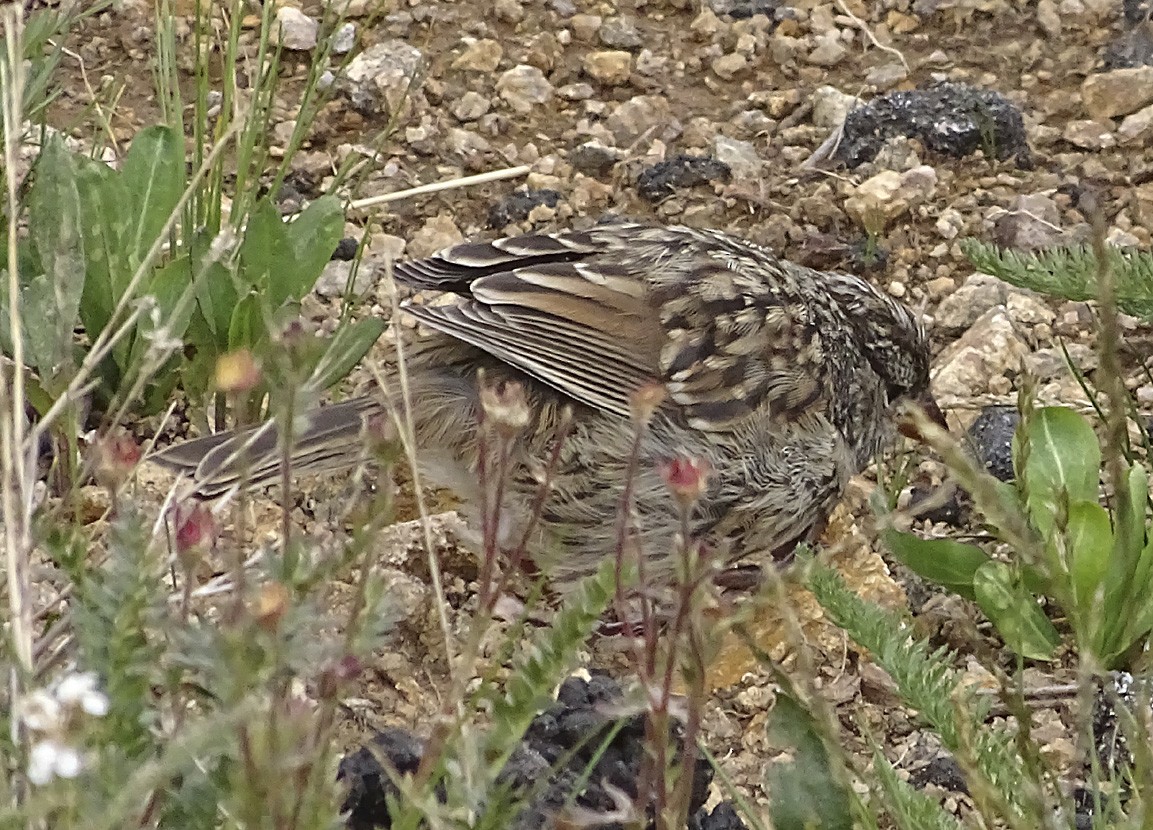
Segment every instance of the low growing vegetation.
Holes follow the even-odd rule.
[[[381,536],[396,518],[397,482],[420,477],[402,400],[365,435],[377,479],[350,532],[327,546],[292,530],[292,489],[279,493],[283,532],[274,540],[253,539],[248,496],[214,507],[170,497],[150,504],[136,476],[144,450],[127,427],[185,400],[192,418],[217,425],[271,415],[284,420],[342,380],[387,328],[349,303],[334,337],[317,342],[299,329],[298,309],[344,233],[343,199],[356,184],[341,170],[331,193],[284,217],[273,199],[323,97],[317,55],[288,154],[272,163],[265,116],[279,77],[272,3],[265,4],[256,56],[246,61],[237,47],[243,2],[235,2],[216,50],[225,67],[220,100],[209,106],[209,69],[197,63],[195,100],[185,109],[174,64],[175,36],[160,8],[156,78],[169,120],[104,155],[99,133],[81,147],[42,125],[59,51],[43,49],[76,22],[65,13],[2,9],[6,259],[0,270],[0,467],[6,564],[0,657],[7,681],[0,697],[0,824],[6,827],[339,828],[347,787],[337,779],[336,721],[368,658],[387,643],[407,609],[379,566]],[[905,617],[855,595],[818,550],[786,574],[769,573],[760,594],[737,609],[714,589],[709,552],[694,538],[681,539],[676,584],[659,597],[647,588],[628,544],[631,503],[621,503],[619,557],[559,600],[533,584],[528,604],[510,614],[503,601],[520,583],[497,542],[503,476],[511,475],[517,432],[489,420],[477,438],[488,452],[476,595],[453,606],[427,524],[422,555],[448,678],[414,770],[388,769],[391,827],[512,827],[544,780],[511,784],[503,772],[558,686],[587,661],[586,646],[610,617],[629,632],[621,718],[641,717],[644,752],[633,793],[619,792],[613,826],[691,827],[698,769],[718,766],[705,738],[709,668],[726,636],[745,639],[778,690],[766,728],[784,755],[765,767],[768,808],[754,807],[718,774],[713,788],[751,828],[1144,827],[1153,785],[1148,688],[1137,682],[1130,707],[1100,689],[1108,671],[1143,671],[1153,619],[1153,550],[1145,434],[1121,381],[1116,313],[1149,315],[1149,260],[1106,250],[1100,227],[1094,249],[1023,258],[971,243],[975,264],[1013,283],[1062,296],[1097,300],[1101,364],[1093,414],[1037,405],[1023,393],[1011,484],[980,471],[954,439],[921,417],[916,426],[973,501],[990,538],[981,544],[919,536],[892,514],[882,515],[883,539],[896,557],[945,591],[976,604],[1009,651],[988,666],[1001,686],[980,692],[963,681],[960,654],[927,642]],[[895,694],[958,763],[974,805],[960,818],[903,778],[864,722],[857,730],[871,752],[855,755],[815,676],[800,629],[786,620],[789,667],[761,652],[747,625],[759,606],[786,609],[799,583],[808,588],[836,626],[891,678]],[[1082,770],[1056,769],[1033,734],[1023,679],[1027,666],[1057,659],[1077,665]],[[1104,753],[1092,722],[1095,696],[1113,706],[1128,753]],[[677,459],[666,478],[685,517],[695,508],[692,477],[709,475],[691,459]],[[327,587],[338,579],[355,588],[330,633],[317,628],[332,618]],[[568,827],[604,823],[569,803],[554,805]],[[20,166],[18,147],[40,147],[31,166]],[[542,504],[551,487],[547,469],[539,472]],[[208,20],[198,19],[197,36],[209,40]]]

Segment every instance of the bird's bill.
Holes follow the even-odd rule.
[[[913,406],[918,406],[927,418],[942,429],[948,430],[947,418],[931,394],[927,394],[920,398],[910,401]],[[912,418],[906,416],[899,418],[898,430],[903,436],[921,441],[922,437],[918,431]]]

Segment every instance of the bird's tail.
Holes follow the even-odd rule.
[[[270,421],[255,427],[221,432],[171,446],[151,456],[150,460],[187,475],[192,481],[191,496],[206,499],[216,498],[235,487],[245,488],[265,486],[279,480],[286,451],[282,445],[279,430],[274,422]],[[331,471],[355,465],[361,459],[363,447],[362,433],[365,417],[379,411],[379,405],[372,397],[362,397],[315,409],[306,414],[304,426],[294,437],[292,446],[286,450],[293,474]]]

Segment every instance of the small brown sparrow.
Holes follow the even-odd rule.
[[[816,271],[781,260],[766,249],[714,230],[606,223],[585,230],[457,245],[425,259],[396,264],[395,277],[403,285],[453,294],[451,304],[404,304],[403,311],[434,332],[406,355],[418,458],[432,482],[452,488],[477,461],[480,369],[495,383],[520,383],[530,413],[517,439],[517,463],[506,492],[510,517],[526,517],[539,486],[536,474],[550,463],[563,410],[571,406],[573,422],[553,464],[552,488],[528,547],[535,564],[560,583],[587,574],[617,550],[619,512],[637,425],[635,392],[660,384],[640,445],[631,495],[648,574],[668,573],[682,509],[669,493],[668,463],[681,457],[712,471],[693,508],[691,531],[729,562],[761,554],[780,558],[821,528],[849,481],[894,437],[894,405],[903,398],[917,401],[935,420],[944,421],[929,392],[929,350],[924,329],[908,308],[856,276]],[[252,431],[218,434],[171,447],[155,458],[190,474],[199,497],[212,497],[239,483],[264,486],[280,477],[280,456],[275,431],[267,428],[254,442]],[[382,404],[363,397],[312,411],[290,451],[295,473],[351,465],[363,456],[362,422]],[[507,527],[503,536],[519,541],[517,528]]]

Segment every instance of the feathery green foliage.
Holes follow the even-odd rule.
[[[969,238],[961,243],[962,250],[977,269],[1019,287],[1075,301],[1097,300],[1099,293],[1097,281],[1098,264],[1093,251],[1085,247],[1050,249],[1035,254],[1000,249],[994,245]],[[1110,247],[1108,254],[1110,267],[1115,275],[1118,307],[1125,313],[1145,319],[1153,319],[1153,256],[1147,253]]]
[[[971,768],[1001,794],[1016,816],[1020,816],[1026,808],[1021,785],[1025,779],[1025,767],[1014,747],[1014,737],[998,729],[981,726],[989,713],[990,703],[961,686],[958,674],[951,666],[954,656],[946,649],[931,650],[923,640],[917,639],[906,622],[875,605],[866,602],[848,589],[839,575],[827,566],[815,562],[808,585],[831,620],[859,645],[868,650],[874,661],[891,676],[903,701],[920,714],[940,737],[944,746],[957,757],[963,768]]]

